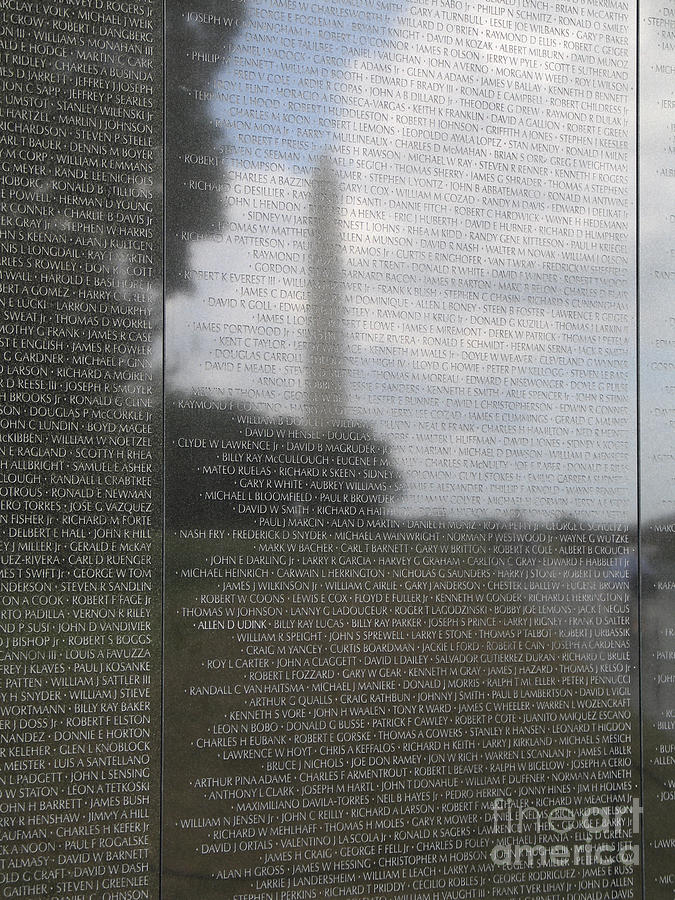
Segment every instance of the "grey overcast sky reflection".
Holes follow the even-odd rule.
[[[308,213],[313,180],[323,157],[337,180],[332,251],[343,280],[335,300],[339,305],[347,418],[367,423],[385,442],[391,436],[392,458],[406,486],[390,510],[394,515],[511,516],[517,511],[542,520],[585,509],[590,520],[632,519],[635,400],[634,189],[632,143],[611,138],[611,131],[631,133],[634,111],[632,60],[595,51],[612,70],[614,102],[581,103],[588,79],[570,47],[578,27],[561,22],[547,30],[545,52],[532,23],[513,14],[515,41],[490,26],[490,16],[475,3],[454,7],[432,2],[425,28],[410,28],[409,9],[401,3],[348,4],[339,19],[323,18],[307,29],[297,17],[311,14],[311,4],[293,3],[293,16],[266,2],[252,3],[200,109],[222,133],[222,158],[205,167],[202,188],[221,197],[222,231],[191,243],[192,291],[172,295],[167,306],[167,356],[179,361],[170,376],[170,387],[238,398],[266,416],[306,418],[308,342],[322,339],[309,329],[308,252],[315,223]],[[565,101],[572,82],[580,98],[573,111]],[[622,26],[630,37],[634,26],[627,13]],[[506,70],[519,86],[507,87]]]

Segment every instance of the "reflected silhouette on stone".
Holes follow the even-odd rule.
[[[527,390],[549,389],[530,366],[524,330],[518,350],[520,371],[502,426],[511,439],[501,446],[491,434],[491,413],[502,401],[501,378],[513,354],[504,334],[488,347],[480,323],[466,318],[478,311],[478,289],[501,290],[521,315],[542,307],[523,328],[547,335],[549,313],[533,276],[527,299],[518,295],[518,268],[474,284],[477,248],[498,226],[475,219],[483,238],[466,236],[462,273],[452,282],[443,253],[459,226],[455,200],[432,197],[421,232],[437,227],[436,262],[398,222],[383,222],[383,234],[433,270],[428,279],[401,278],[394,308],[419,316],[420,334],[430,338],[426,355],[401,356],[387,369],[387,350],[401,337],[394,325],[381,344],[364,342],[357,353],[381,357],[351,398],[357,371],[348,309],[348,242],[343,242],[345,181],[334,159],[307,141],[300,162],[298,214],[304,246],[297,253],[297,298],[308,327],[287,337],[302,344],[300,399],[290,415],[271,415],[246,394],[260,370],[204,387],[196,364],[192,387],[167,393],[167,514],[165,886],[174,897],[198,890],[200,897],[296,896],[517,898],[531,896],[544,883],[552,900],[578,895],[589,873],[581,866],[498,870],[489,859],[493,845],[515,837],[492,829],[491,802],[497,798],[540,808],[630,805],[639,785],[631,749],[637,742],[636,694],[631,678],[634,523],[558,519],[558,508],[538,524],[521,517],[394,515],[392,500],[411,486],[416,460],[410,458],[404,475],[391,461],[403,419],[386,429],[379,419],[350,411],[372,407],[367,386],[386,372],[391,403],[414,408],[416,387],[431,417],[457,416],[468,433],[464,444],[438,429],[427,453],[428,495],[441,510],[445,497],[434,498],[434,464],[476,482],[490,474],[507,488],[524,479],[519,442],[522,410],[548,434],[552,406]],[[400,207],[414,220],[420,195],[410,176],[430,177],[408,156],[390,165],[383,137],[371,143],[379,179],[395,173]],[[278,136],[240,165],[241,182],[287,197],[268,175],[284,171],[284,139]],[[608,892],[636,891],[637,870],[614,860],[595,873]],[[177,233],[182,221],[194,229],[194,254],[216,208],[174,205]],[[257,326],[250,294],[222,291],[236,326]],[[368,292],[375,281],[386,300],[388,279],[370,276],[364,253],[362,332],[376,321]],[[528,257],[534,277],[547,247],[530,229],[539,214],[532,205],[519,229],[532,237]],[[255,284],[267,315],[276,315],[272,279]],[[273,214],[244,206],[236,225],[255,238],[275,231],[255,232],[248,213]],[[507,328],[505,311],[486,311],[489,328]],[[274,48],[271,77],[282,79],[283,48]],[[484,442],[473,441],[472,409],[482,416]],[[445,466],[459,447],[476,466]],[[472,340],[465,376],[458,347],[464,336]],[[479,117],[461,109],[468,141]],[[627,823],[611,840],[622,845],[634,842]],[[502,247],[517,229],[499,218]],[[437,176],[461,181],[459,162],[448,158],[449,175]],[[239,276],[258,271],[243,250]],[[565,457],[558,435],[565,427],[552,430],[551,447]],[[548,847],[560,844],[560,834],[536,835]],[[363,191],[372,182],[357,172],[352,187]],[[513,206],[512,199],[494,196],[493,210]],[[301,63],[289,62],[290,78],[306,74]],[[567,839],[583,843],[588,833],[578,827]],[[435,371],[437,394],[421,390]],[[538,451],[533,430],[524,461]],[[193,132],[215,139],[204,121]],[[497,350],[494,373],[482,365]],[[186,308],[184,327],[200,314]],[[216,251],[203,256],[215,270]]]

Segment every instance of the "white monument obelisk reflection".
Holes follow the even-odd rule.
[[[308,277],[307,332],[305,388],[305,418],[308,425],[322,432],[345,420],[345,384],[344,361],[345,334],[343,277],[339,260],[340,246],[338,216],[339,185],[337,175],[329,157],[322,155],[313,174],[310,185],[310,238],[308,252]]]

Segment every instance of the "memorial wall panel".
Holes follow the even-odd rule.
[[[168,896],[241,897],[525,897],[545,886],[549,896],[634,896],[638,886],[639,802],[636,615],[635,164],[634,20],[619,6],[531,4],[279,3],[232,4],[169,11],[167,177],[182,186],[167,195],[167,226],[175,271],[166,296],[167,531],[164,813],[164,887]],[[611,810],[611,827],[601,827],[588,809]]]
[[[675,528],[675,490],[673,469],[675,338],[672,292],[675,221],[673,170],[675,115],[673,68],[675,12],[661,3],[646,2],[641,7],[640,80],[640,310],[641,564],[642,699],[644,728],[643,747],[645,823],[644,894],[657,900],[672,897],[675,877],[672,860],[672,830],[675,777],[675,743],[672,736],[675,644],[673,532]]]
[[[396,900],[672,898],[672,642],[670,537],[673,527],[671,262],[672,258],[673,10],[653,0],[634,8],[625,0],[431,0],[422,5],[406,0],[168,0],[0,0],[0,251],[0,896],[116,900],[374,898]]]

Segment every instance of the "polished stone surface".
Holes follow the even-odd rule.
[[[166,311],[167,520],[164,888],[177,897],[199,886],[200,896],[527,897],[545,873],[554,896],[580,896],[594,876],[632,897],[639,881],[631,816],[620,812],[602,851],[592,807],[630,810],[639,790],[636,534],[634,23],[628,13],[585,3],[577,10],[482,4],[281,5],[262,1],[194,12],[177,7],[169,22],[168,108],[182,126],[167,135],[168,231],[174,244]],[[522,843],[540,845],[530,866],[513,863]],[[572,811],[562,830],[550,812],[560,806]]]

